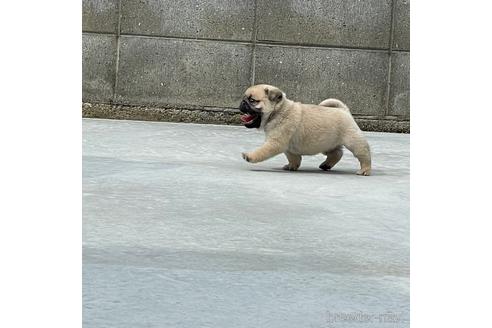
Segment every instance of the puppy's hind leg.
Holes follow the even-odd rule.
[[[368,176],[371,174],[371,159],[370,148],[368,143],[361,132],[357,134],[352,136],[346,140],[344,146],[352,152],[355,157],[359,160],[361,168],[357,171],[357,175],[361,175]]]
[[[343,155],[343,147],[339,146],[334,149],[328,152],[324,153],[327,157],[325,161],[324,162],[320,164],[319,168],[326,171],[332,168],[339,162]]]
[[[287,151],[283,154],[285,154],[287,158],[289,163],[283,166],[284,171],[285,170],[296,171],[299,167],[301,163],[302,157],[302,156],[290,153],[290,152]]]

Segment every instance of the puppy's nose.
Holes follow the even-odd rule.
[[[242,100],[240,104],[239,108],[242,112],[246,112],[249,107],[246,101],[244,100]]]

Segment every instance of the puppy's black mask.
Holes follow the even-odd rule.
[[[259,128],[261,124],[261,119],[262,113],[255,109],[253,105],[251,105],[251,104],[247,98],[241,101],[239,108],[241,112],[245,114],[246,115],[241,115],[241,120],[246,128]]]

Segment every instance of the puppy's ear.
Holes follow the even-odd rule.
[[[278,102],[282,100],[283,96],[283,94],[281,90],[276,88],[272,89],[265,88],[265,92],[271,102]]]

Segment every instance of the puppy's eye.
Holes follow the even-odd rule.
[[[251,103],[258,103],[258,101],[257,100],[250,97],[249,100]]]

